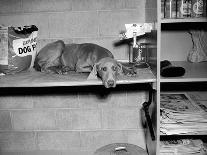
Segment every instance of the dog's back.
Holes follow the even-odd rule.
[[[59,60],[65,47],[65,45],[63,41],[59,40],[58,41],[51,43],[48,44],[41,49],[38,53],[35,59],[34,66],[34,68],[38,71],[43,71],[47,69],[47,67],[52,66],[57,66],[61,65],[61,64]]]
[[[62,54],[61,59],[62,63],[64,66],[68,66],[75,67],[74,65],[77,65],[79,62],[83,64],[86,63],[88,63],[88,65],[92,65],[92,66],[101,59],[105,57],[109,57],[114,58],[113,54],[108,50],[98,45],[90,43],[85,43],[81,44],[66,44],[64,51]]]

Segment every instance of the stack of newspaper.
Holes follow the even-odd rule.
[[[160,143],[160,155],[187,155],[191,154],[196,155],[206,155],[207,152],[202,140],[198,139],[197,140],[189,139],[182,139],[178,140],[174,140],[162,141]]]
[[[160,116],[161,114],[160,130],[161,134],[169,135],[173,135],[198,134],[206,134],[207,132],[207,100],[205,101],[197,100],[198,96],[194,95],[189,95],[186,93],[162,93],[161,96],[160,109],[161,107]],[[193,99],[191,98],[194,97]]]

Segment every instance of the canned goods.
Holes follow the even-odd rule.
[[[147,51],[146,47],[147,49],[146,45],[141,43],[142,44],[139,44],[137,48],[133,48],[133,62],[139,63],[144,62],[148,61],[146,60],[147,58],[146,57]]]
[[[178,13],[177,14],[177,18],[182,18],[191,17],[191,4],[192,6],[191,0],[179,0],[177,3]]]
[[[166,0],[164,6],[165,4],[165,18],[176,18],[176,9],[177,11],[176,6],[176,0]]]
[[[192,11],[192,17],[202,17],[204,13],[204,4],[203,0],[192,0],[191,13]]]

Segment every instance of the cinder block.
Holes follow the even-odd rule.
[[[19,111],[12,111],[12,118],[13,126],[14,130],[50,130],[55,129],[55,111],[51,110],[21,110]]]
[[[157,7],[157,1],[153,0],[147,0],[145,6],[145,8],[152,8],[156,9]]]
[[[140,129],[136,130],[129,130],[125,131],[126,136],[127,134],[128,143],[136,145],[144,149],[146,149],[146,143],[145,139],[144,130]]]
[[[65,150],[76,149],[80,149],[80,133],[78,132],[38,132],[38,136],[37,143],[40,150]]]
[[[102,95],[100,92],[94,93],[83,93],[79,94],[79,100],[81,109],[82,108],[89,108],[106,107],[124,107],[133,106],[136,104],[130,105],[128,104],[127,100],[127,96],[125,91],[108,91],[108,90],[104,93],[103,91]]]
[[[1,0],[0,3],[0,14],[3,13],[16,13],[21,12],[21,0]]]
[[[145,7],[146,1],[140,0],[125,0],[125,8],[130,9],[141,9]],[[155,0],[151,0],[153,1]]]
[[[100,5],[99,0],[72,0],[72,10],[75,11],[84,11],[93,10],[97,10],[99,9],[101,4]]]
[[[38,148],[36,148],[35,137],[35,133],[31,132],[0,132],[1,151],[4,152],[8,152],[8,151],[12,152],[16,152],[34,150]]]
[[[142,107],[142,104],[147,101],[148,101],[148,93],[144,91],[129,91],[131,92],[127,92],[127,105],[130,106],[136,106],[138,108]]]
[[[101,94],[100,91],[97,90],[97,92],[83,92],[79,93],[79,100],[80,108],[96,108],[94,109],[98,108],[99,105],[108,103],[108,102],[110,99],[110,94],[104,94],[106,93]]]
[[[77,11],[97,10],[107,10],[124,9],[132,9],[139,8],[140,6],[144,7],[145,1],[137,0],[103,0],[73,0],[72,3],[72,10]]]
[[[4,152],[0,151],[0,154],[3,155],[22,155],[22,153],[20,152],[14,151],[16,152]]]
[[[100,4],[101,3],[102,4],[100,9],[103,10],[113,10],[128,9],[135,9],[140,8],[145,5],[145,1],[139,0],[106,0],[104,1],[98,0]]]
[[[77,94],[70,94],[66,95],[52,95],[54,96],[47,95],[37,96],[33,96],[33,101],[35,109],[36,108],[75,108],[79,107],[78,102],[78,98]]]
[[[38,28],[38,38],[47,38],[49,37],[48,26],[49,21],[47,20],[49,20],[49,16],[48,14],[40,13],[37,13],[33,14],[24,14],[23,16],[24,20],[24,24],[27,25],[36,25]]]
[[[11,130],[12,127],[11,122],[10,112],[8,111],[0,111],[0,130]]]
[[[122,9],[126,9],[125,0],[104,0],[106,1],[102,1],[102,6],[101,10],[107,10]],[[98,1],[101,2],[101,0]]]
[[[60,155],[94,155],[92,154],[96,151],[94,150],[89,151],[91,150],[71,150],[67,151],[62,152],[62,154]]]
[[[42,12],[59,11],[70,11],[72,8],[71,4],[71,0],[43,0],[45,1],[41,0],[23,0],[23,11],[26,12]]]
[[[31,98],[31,96],[7,96],[3,97],[0,97],[0,109],[26,109],[33,108],[33,104]]]
[[[114,131],[106,130],[108,131],[101,130],[103,131],[89,131],[81,132],[81,144],[82,148],[87,149],[93,149],[95,150],[103,146],[113,143],[127,143],[128,139],[127,140],[127,136],[125,132],[120,130],[121,131],[112,130]]]
[[[128,56],[128,46],[126,45],[122,45],[118,46],[114,45],[120,41],[118,37],[118,34],[117,36],[107,37],[101,37],[103,36],[96,38],[74,38],[74,43],[94,43],[99,45],[111,51],[115,58],[116,59],[128,60],[129,59]]]
[[[44,150],[39,151],[41,150],[36,150],[34,151],[25,151],[20,154],[23,155],[62,155],[61,151],[47,150],[42,151]]]
[[[38,38],[48,38],[49,31],[48,30],[48,14],[40,13],[37,13],[33,14],[18,14],[4,15],[0,16],[1,25],[2,24],[6,26],[18,26],[31,25],[35,25],[37,26],[39,30],[38,31]]]
[[[146,12],[145,19],[146,17],[146,22],[155,22],[157,19],[157,9],[155,8],[149,8],[151,9],[146,9],[145,14]]]
[[[62,130],[68,129],[77,130],[82,129],[80,130],[86,129],[84,130],[95,129],[100,129],[101,127],[101,110],[95,109],[96,110],[92,109],[74,109],[70,110],[58,110],[57,113],[57,127]]]
[[[59,38],[64,37],[62,38],[77,37],[86,37],[97,36],[98,32],[98,19],[97,12],[93,11],[91,12],[76,12],[58,13],[50,14],[49,21],[49,28],[50,38]]]
[[[103,0],[105,1],[101,0],[73,0],[72,3],[72,10],[79,11],[85,10],[83,11],[92,10],[102,10],[117,9],[121,9],[125,8],[125,4],[124,0]]]
[[[117,36],[119,35],[121,31],[125,30],[125,24],[132,23],[141,23],[145,22],[145,8],[139,8],[141,9],[133,10],[128,10],[110,11],[99,11],[99,23],[100,35],[103,36]]]
[[[120,91],[111,91],[108,95],[108,100],[105,102],[98,103],[100,104],[98,106],[101,108],[108,108],[117,107],[121,107],[126,105],[126,93],[125,91],[121,92],[123,91],[118,92]]]
[[[16,14],[10,14],[8,15],[0,15],[0,20],[2,25],[7,26],[20,26],[24,25],[24,15]]]
[[[102,119],[103,128],[108,129],[136,129],[140,127],[141,126],[139,113],[139,109],[131,108],[113,108],[109,109],[103,109],[103,114]]]
[[[124,91],[122,92],[118,92],[114,91],[113,93],[112,91],[111,98],[111,99],[109,103],[108,102],[108,106],[117,107],[122,107],[126,105],[127,104],[126,99],[126,92]]]

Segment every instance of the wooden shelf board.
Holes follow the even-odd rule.
[[[207,22],[207,18],[205,17],[202,17],[198,18],[180,18],[174,19],[176,18],[166,19],[161,19],[161,23],[180,23],[195,22]]]
[[[160,82],[207,82],[207,62],[193,63],[192,63],[185,61],[175,61],[171,63],[173,64],[172,65],[176,66],[180,66],[185,68],[186,72],[184,76],[180,77],[168,78],[161,77]]]
[[[201,136],[206,135],[206,132],[202,131],[204,132],[202,132],[198,134],[194,133],[190,134],[191,133],[185,134],[176,134],[178,135],[173,134],[171,135],[160,133],[160,136],[164,137],[171,136],[171,137],[176,136]]]
[[[48,74],[35,71],[30,71],[26,72],[18,73],[14,75],[4,75],[0,76],[0,87],[43,87],[64,86],[79,86],[98,85],[102,85],[102,81],[99,79],[91,80],[87,80],[88,74],[80,73],[72,73],[68,75]],[[117,82],[117,84],[124,84],[145,83],[151,83],[156,82],[156,79],[150,69],[140,69],[140,71],[138,71],[138,75],[134,77],[124,76],[119,76]]]

